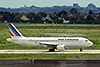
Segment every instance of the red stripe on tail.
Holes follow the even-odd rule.
[[[12,37],[14,37],[14,36],[11,31],[9,31]]]

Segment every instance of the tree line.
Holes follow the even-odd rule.
[[[6,22],[4,21],[10,22],[21,23],[19,22],[26,23],[28,22],[33,23],[41,23],[45,22],[52,23],[52,22],[57,23],[63,23],[64,19],[63,21],[63,17],[66,21],[69,21],[69,24],[100,24],[100,13],[93,13],[91,9],[88,14],[84,14],[79,12],[78,11],[76,8],[72,8],[69,12],[65,11],[58,12],[60,13],[55,12],[51,14],[46,14],[45,12],[40,12],[36,14],[34,12],[28,13],[27,14],[27,18],[28,16],[29,20],[23,20],[14,18],[19,15],[21,14],[16,12],[17,13],[11,13],[6,11],[6,12],[1,11],[0,14],[0,22]],[[42,20],[43,17],[47,17],[47,15],[49,15],[49,17],[53,20],[47,20],[49,19]],[[21,13],[24,14],[26,13]]]

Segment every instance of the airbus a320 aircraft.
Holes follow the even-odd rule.
[[[67,50],[69,46],[70,47],[79,47],[80,49],[80,51],[82,51],[82,47],[88,47],[93,45],[93,43],[87,39],[86,38],[76,37],[24,37],[17,29],[11,22],[8,26],[9,26],[9,31],[10,29],[9,33],[10,31],[11,38],[7,38],[7,42],[8,41],[15,43],[29,46],[40,47],[50,47],[49,51],[52,52],[50,51],[55,51],[55,49],[62,50]]]

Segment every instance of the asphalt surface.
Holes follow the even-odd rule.
[[[35,60],[37,59],[33,60],[35,59],[29,60],[0,60],[0,67],[100,67],[100,57],[96,57],[92,58],[79,58],[71,59],[67,59],[61,60],[63,59],[55,60]],[[62,51],[48,52],[48,50],[0,50],[0,53],[15,54],[13,53],[17,54],[16,53],[22,54],[20,53],[24,54],[23,53],[25,54],[26,53],[30,54],[28,53],[62,53],[60,54],[67,53],[80,53],[93,54],[94,53],[95,54],[99,54],[100,52],[100,50],[83,50],[83,52],[81,52],[78,50],[70,50]]]
[[[0,50],[1,55],[2,53],[5,54],[31,54],[29,53],[33,54],[31,53],[36,54],[40,53],[49,54],[56,54],[54,53],[61,54],[100,54],[100,50],[83,50],[81,53],[80,50],[70,50],[60,51],[56,50],[55,52],[50,52],[47,50]]]
[[[95,60],[91,59],[93,60],[88,59],[82,60],[84,59],[68,59],[64,60],[33,60],[35,61],[27,60],[0,60],[0,67],[100,67],[100,60],[93,59]]]

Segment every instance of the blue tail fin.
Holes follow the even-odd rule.
[[[11,31],[9,31],[12,38],[15,37],[23,37],[23,36],[11,22],[8,26],[9,26],[9,30]]]

